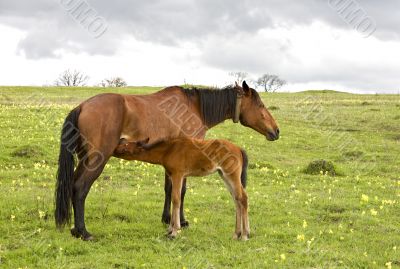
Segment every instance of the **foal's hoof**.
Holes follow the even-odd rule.
[[[176,238],[177,234],[177,232],[169,231],[167,233],[167,238],[172,240]]]
[[[183,222],[182,220],[180,224],[182,229],[183,228],[189,227],[189,222],[187,220],[183,220]]]
[[[234,233],[232,237],[232,239],[237,240],[239,240],[241,236],[241,233]]]
[[[71,235],[77,238],[80,238],[85,241],[90,241],[94,240],[94,238],[90,233],[86,232],[82,232],[75,228],[73,228],[69,231],[71,231]]]

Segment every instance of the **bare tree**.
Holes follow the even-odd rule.
[[[61,73],[59,77],[55,82],[56,87],[57,86],[85,86],[87,81],[88,81],[89,77],[81,72],[76,70],[72,71],[68,69]]]
[[[265,92],[274,92],[276,91],[284,85],[286,84],[286,81],[281,79],[276,75],[267,74],[263,74],[257,81],[257,85],[263,87]]]
[[[113,77],[115,78],[106,79],[102,80],[100,84],[103,87],[126,87],[127,85],[126,81],[123,78],[119,77]]]
[[[235,80],[240,86],[244,80],[248,77],[248,73],[246,72],[238,71],[234,71],[236,72],[229,72],[229,76],[234,77]]]

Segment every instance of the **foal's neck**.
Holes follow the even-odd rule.
[[[169,146],[168,142],[164,141],[162,141],[153,146],[151,145],[143,151],[137,154],[135,154],[135,160],[137,160],[147,162],[154,164],[162,164],[163,157],[167,150],[168,150]]]

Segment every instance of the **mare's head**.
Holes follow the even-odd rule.
[[[240,112],[239,119],[241,124],[245,126],[253,129],[261,134],[266,136],[269,141],[273,141],[279,139],[279,129],[276,122],[271,114],[267,109],[263,103],[257,91],[249,87],[244,80],[241,87],[237,84],[236,84],[235,88],[240,95],[242,96],[241,101]]]

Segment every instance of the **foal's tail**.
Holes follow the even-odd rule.
[[[247,176],[248,158],[247,153],[242,149],[241,148],[242,160],[243,161],[242,164],[241,181],[243,188],[246,188],[247,180]]]
[[[74,169],[75,162],[74,161],[74,154],[77,148],[80,133],[78,125],[78,120],[80,112],[80,108],[78,106],[69,113],[64,122],[61,134],[61,141],[58,165],[57,178],[55,194],[55,218],[56,226],[60,228],[65,224],[69,222],[71,217],[71,205]]]

